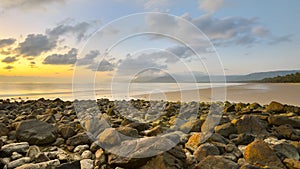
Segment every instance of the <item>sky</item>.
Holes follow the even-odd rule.
[[[178,0],[112,0],[108,1],[94,0],[0,0],[0,79],[16,81],[20,79],[24,81],[36,81],[37,78],[44,81],[71,81],[73,77],[78,80],[88,81],[95,78],[101,81],[124,80],[131,80],[141,76],[161,76],[169,74],[176,78],[184,76],[192,79],[191,73],[220,75],[221,74],[231,75],[278,70],[300,70],[299,57],[300,31],[299,12],[300,0],[268,0],[264,1],[254,0],[192,0],[188,1]]]

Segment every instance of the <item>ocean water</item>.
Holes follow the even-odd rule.
[[[0,99],[22,99],[26,100],[31,99],[36,99],[40,98],[51,99],[59,98],[65,100],[84,99],[107,98],[115,100],[123,99],[126,100],[131,99],[135,95],[151,93],[159,93],[163,92],[176,91],[198,89],[202,89],[214,87],[220,87],[226,84],[214,83],[137,83],[125,84],[121,83],[111,84],[106,83],[92,84],[78,84],[74,85],[71,83],[10,83],[0,82]],[[227,83],[226,86],[243,85],[242,83]]]

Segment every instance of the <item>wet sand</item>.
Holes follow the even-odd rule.
[[[141,99],[150,100],[158,100],[181,101],[199,101],[204,102],[219,101],[242,102],[248,103],[252,103],[256,102],[260,104],[267,104],[271,102],[271,101],[275,101],[290,105],[300,106],[300,83],[250,83],[236,86],[231,86],[223,88],[214,88],[194,90],[189,90],[170,92],[162,93],[158,93],[138,95],[132,97]],[[212,92],[215,93],[213,98],[212,96]]]

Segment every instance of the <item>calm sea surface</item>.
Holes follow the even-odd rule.
[[[121,83],[113,84],[79,84],[74,86],[70,83],[8,83],[2,82],[0,85],[0,98],[4,99],[8,98],[19,99],[19,98],[26,99],[35,99],[42,98],[51,99],[60,98],[64,100],[85,99],[103,98],[102,97],[113,99],[124,99],[126,100],[131,98],[131,96],[139,94],[153,93],[173,91],[187,90],[194,89],[203,89],[213,87],[219,87],[225,84],[213,83],[215,84],[207,83],[137,83],[125,84]],[[227,83],[226,86],[243,85],[242,83]]]

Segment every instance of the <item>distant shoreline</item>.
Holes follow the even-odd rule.
[[[295,105],[300,106],[300,83],[246,83],[248,84],[234,86],[230,86],[226,88],[226,100],[218,100],[221,101],[239,102],[248,103],[252,103],[256,102],[260,104],[268,104],[272,101],[277,101],[286,104],[291,105]],[[150,95],[148,94],[136,95],[132,97],[141,99],[150,100],[158,100],[165,99],[162,97],[168,98],[165,100],[172,101],[177,101],[181,100],[181,95],[188,96],[187,101],[192,101],[199,100],[198,93],[200,96],[200,102],[211,102],[211,96],[212,88],[208,89],[188,90],[181,91],[183,92],[178,91],[174,92],[166,92],[164,95],[155,93]],[[216,91],[219,88],[215,88]]]

